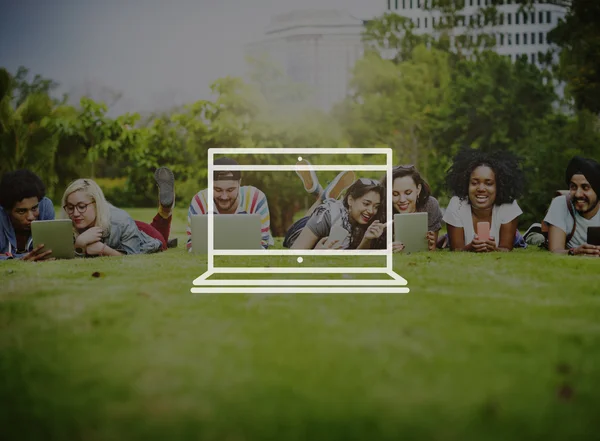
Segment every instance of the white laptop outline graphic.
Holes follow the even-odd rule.
[[[262,294],[273,293],[277,294],[292,293],[365,293],[402,294],[409,292],[408,282],[393,270],[392,228],[386,228],[387,247],[383,250],[300,250],[293,249],[275,250],[270,249],[248,250],[214,250],[214,198],[207,197],[208,234],[207,269],[202,275],[193,280],[192,293],[209,294],[223,293]],[[393,218],[392,203],[392,148],[370,148],[366,149],[352,148],[208,148],[208,190],[210,196],[213,186],[213,175],[215,171],[294,171],[311,169],[317,171],[345,171],[343,170],[385,172],[387,181],[386,209],[388,226]],[[386,165],[322,165],[300,166],[295,163],[288,165],[214,165],[214,155],[243,155],[245,154],[315,155],[334,155],[339,154],[362,155],[386,155]],[[215,266],[215,256],[228,256],[298,256],[298,267],[223,267]],[[302,256],[362,256],[367,255],[386,256],[385,266],[351,267],[341,267],[303,266]],[[377,274],[384,279],[297,279],[292,276],[286,279],[220,279],[208,280],[212,276],[218,274],[317,274]]]

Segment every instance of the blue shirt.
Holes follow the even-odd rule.
[[[20,258],[33,249],[33,243],[31,235],[29,236],[26,247],[26,253],[18,254],[17,251],[17,244],[16,235],[10,218],[10,214],[4,210],[4,208],[0,206],[0,261],[15,258]],[[54,220],[55,218],[54,206],[49,198],[45,197],[39,202],[39,215],[38,220]]]

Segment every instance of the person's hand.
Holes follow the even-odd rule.
[[[338,240],[329,241],[327,237],[323,237],[322,239],[318,241],[317,246],[316,244],[315,249],[339,249],[342,247],[342,243],[341,245]]]
[[[89,255],[102,255],[103,250],[104,250],[106,245],[103,243],[99,241],[98,241],[91,244],[86,247],[86,254]]]
[[[376,220],[369,226],[364,235],[363,238],[367,240],[371,240],[378,239],[383,233],[385,229],[385,225],[380,222],[381,221]]]
[[[429,251],[435,251],[437,246],[436,241],[435,232],[431,231],[428,231],[426,236],[428,244],[428,247]]]
[[[600,255],[600,246],[592,245],[586,243],[578,247],[574,248],[573,253],[576,255],[581,255],[587,257],[599,257]]]
[[[405,246],[403,243],[399,242],[393,242],[392,245],[392,249],[393,253],[397,253],[402,252],[405,247]]]
[[[485,243],[487,247],[487,251],[490,252],[498,251],[497,250],[497,246],[494,237],[490,237]]]
[[[84,248],[93,243],[100,241],[102,237],[102,228],[96,226],[90,228],[83,233],[78,236],[75,242],[76,247]]]
[[[40,244],[31,251],[23,256],[20,260],[27,261],[46,261],[55,260],[55,257],[49,257],[53,250],[47,250],[43,252],[40,251],[44,248],[44,244]]]
[[[471,247],[474,252],[483,253],[483,252],[487,252],[489,251],[488,246],[488,242],[479,239],[478,235],[475,235],[474,238],[471,243]]]

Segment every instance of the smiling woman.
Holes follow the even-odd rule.
[[[521,195],[524,185],[524,177],[518,158],[507,152],[486,153],[475,149],[463,149],[457,154],[447,176],[447,184],[454,196],[450,201],[443,218],[447,224],[450,249],[456,251],[488,252],[495,251],[511,251],[515,245],[526,246],[517,231],[518,217],[523,213],[516,200]],[[489,226],[489,237],[479,237],[478,225]]]
[[[378,239],[384,231],[384,226],[380,221],[378,216],[384,197],[384,187],[376,180],[361,178],[352,184],[347,191],[343,201],[328,197],[309,214],[296,222],[289,230],[284,241],[284,246],[293,249],[367,249],[371,247],[371,241]]]

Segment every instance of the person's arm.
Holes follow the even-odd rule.
[[[464,234],[464,229],[461,227],[456,227],[452,225],[448,224],[447,225],[449,244],[450,251],[472,251],[472,244],[465,245]]]
[[[305,227],[302,231],[299,236],[294,242],[291,249],[313,249],[319,240],[320,238],[313,233],[309,228]]]
[[[267,200],[266,196],[263,192],[259,192],[259,196],[257,204],[254,212],[261,216],[261,244],[264,249],[268,249],[269,245],[273,245],[273,240],[271,236],[270,229],[270,214]]]
[[[518,225],[518,218],[514,218],[511,222],[501,225],[500,230],[498,247],[495,243],[494,238],[490,238],[490,241],[487,242],[489,251],[493,251],[508,252],[512,251],[514,246],[514,242]]]
[[[566,249],[566,234],[562,229],[550,224],[549,229],[548,238],[549,250],[556,254],[563,254],[578,255],[590,257],[596,257],[600,256],[600,247],[587,244],[583,244],[575,248]]]
[[[118,251],[99,241],[92,244],[88,245],[85,249],[87,255],[94,256],[120,256],[125,255]]]

